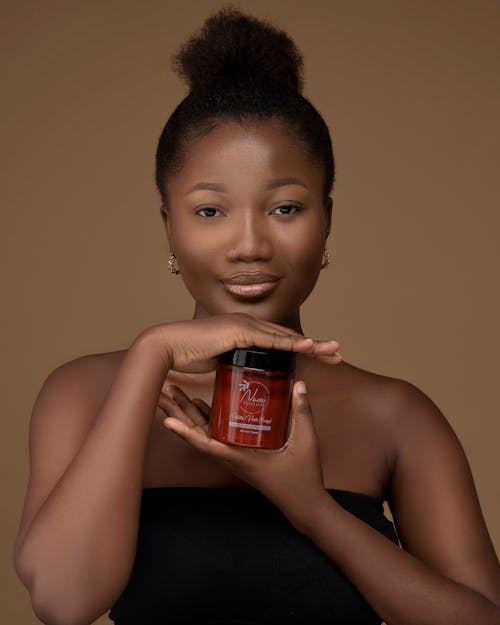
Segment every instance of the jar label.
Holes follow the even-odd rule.
[[[243,379],[239,386],[240,386],[240,409],[245,413],[249,415],[263,415],[265,409],[269,401],[270,391],[263,383],[252,381],[248,381]]]
[[[270,418],[266,419],[264,413],[269,401],[270,396],[269,389],[262,383],[243,379],[239,386],[240,393],[238,413],[231,413],[229,426],[252,430],[270,430],[272,422]]]
[[[272,420],[263,417],[251,416],[246,416],[233,413],[230,416],[229,427],[233,427],[241,429],[259,431],[267,431],[271,430],[271,426]]]

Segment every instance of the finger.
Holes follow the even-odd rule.
[[[260,324],[265,326],[271,330],[285,335],[298,336],[304,336],[300,333],[291,328],[272,322],[264,320],[258,320]]]
[[[278,335],[300,338],[310,338],[290,328],[271,322],[263,320],[257,320],[262,324],[266,326]],[[322,340],[310,339],[314,341],[315,349],[316,350],[318,346],[327,346],[329,349],[332,345],[337,348],[341,345],[337,340],[328,340],[326,341]]]
[[[202,414],[203,415],[205,419],[209,420],[211,415],[211,408],[205,401],[200,398],[193,398],[192,400],[193,404],[195,404]]]
[[[245,316],[248,318],[247,323],[250,323],[251,327],[259,332],[267,332],[281,336],[294,337],[303,337],[303,335],[295,330],[291,328],[272,322],[266,320],[253,317]]]
[[[308,398],[306,386],[304,381],[300,380],[294,383],[293,394],[293,409],[294,413],[303,416],[311,417],[312,413],[311,406]]]
[[[210,437],[207,431],[199,426],[194,424],[190,425],[174,417],[167,417],[164,421],[166,427],[178,435],[200,452],[213,457],[218,460],[231,464],[236,458],[241,462],[238,452],[241,454],[241,450],[235,450],[230,446]]]
[[[343,361],[343,357],[341,353],[340,352],[336,352],[333,354],[315,354],[314,357],[323,362],[334,365],[335,364],[339,364]]]
[[[189,416],[182,410],[180,408],[172,398],[162,394],[161,393],[158,403],[161,409],[163,410],[167,417],[173,417],[178,420],[190,427],[194,426],[195,424]],[[165,418],[164,421],[165,424]]]
[[[201,426],[206,426],[207,422],[203,414],[195,403],[177,386],[173,385],[169,385],[166,389],[166,396],[173,401],[175,405],[171,407],[175,413],[176,406],[188,417],[193,424]]]
[[[165,427],[180,436],[197,449],[204,452],[206,451],[206,445],[210,439],[207,432],[200,426],[192,423],[188,423],[177,416],[170,416],[163,420]]]
[[[244,334],[243,340],[246,347],[252,346],[256,346],[268,349],[276,349],[289,350],[289,346],[293,344],[294,341],[302,341],[306,338],[301,334],[282,330],[284,329],[269,324],[269,327],[263,328],[261,323],[261,325],[255,328],[253,332]]]
[[[179,387],[173,384],[169,389],[172,393],[172,398],[179,406],[194,422],[202,425],[206,422],[199,408],[193,400]]]
[[[271,349],[296,352],[301,353],[308,353],[313,354],[314,352],[315,341],[311,338],[307,338],[301,335],[282,335],[274,332],[268,334],[264,339],[266,343],[263,347]]]
[[[259,345],[265,348],[299,352],[316,356],[316,353],[322,357],[326,356],[328,357],[333,356],[338,349],[339,345],[339,341],[331,340],[326,341],[320,340],[316,340],[299,334],[291,335],[274,331],[265,336],[263,346],[259,341]],[[336,356],[338,362],[339,360]]]
[[[311,405],[309,400],[306,386],[304,381],[299,380],[294,383],[292,395],[292,409],[290,431],[286,442],[286,446],[293,445],[299,435],[304,444],[306,435],[307,428],[313,424],[312,417],[312,412]],[[307,427],[303,429],[305,423],[307,423]]]
[[[342,356],[338,350],[339,345],[339,341],[314,341],[314,348],[311,354],[314,357],[327,362],[340,362]]]

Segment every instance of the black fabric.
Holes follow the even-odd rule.
[[[382,621],[338,568],[313,542],[295,529],[277,507],[256,489],[240,488],[164,487],[143,490],[136,560],[128,584],[108,615],[117,625],[278,625],[284,624],[325,625],[379,625]],[[384,516],[382,502],[366,495],[343,490],[328,489],[329,494],[346,509],[397,544],[397,537],[392,523]]]

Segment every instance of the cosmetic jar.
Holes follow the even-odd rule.
[[[288,433],[289,417],[295,365],[295,353],[279,350],[266,350],[255,347],[240,349],[234,349],[221,355],[218,360],[209,428],[209,433],[211,437],[225,443],[265,449],[279,449],[285,444]]]

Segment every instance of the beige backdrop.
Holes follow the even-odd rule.
[[[331,250],[335,263],[325,272],[305,309],[305,330],[312,335],[340,339],[345,360],[369,370],[411,381],[437,402],[461,438],[472,467],[484,513],[497,549],[500,545],[500,507],[498,487],[498,355],[500,351],[499,245],[499,53],[500,9],[497,0],[377,0],[313,2],[259,0],[235,4],[276,21],[295,38],[306,59],[306,94],[323,114],[332,131],[338,170]],[[185,90],[169,69],[169,56],[220,2],[173,0],[113,0],[59,1],[11,0],[3,2],[2,73],[7,81],[1,98],[4,159],[2,167],[2,296],[4,430],[1,455],[3,483],[3,622],[27,625],[38,622],[31,611],[28,593],[13,574],[11,552],[28,476],[28,426],[31,407],[44,378],[56,366],[79,355],[127,347],[140,330],[151,324],[191,316],[192,304],[179,279],[167,273],[167,253],[153,180],[153,155],[160,130]]]

